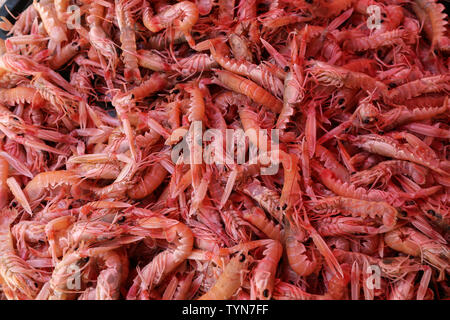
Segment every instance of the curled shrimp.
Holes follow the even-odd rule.
[[[421,257],[432,266],[441,271],[440,279],[444,278],[444,273],[450,273],[450,267],[449,261],[450,257],[450,252],[447,246],[436,242],[426,236],[410,227],[402,227],[386,233],[384,239],[387,245],[393,249],[415,257]]]
[[[145,219],[141,219],[136,227],[130,227],[130,232],[137,235],[141,234],[145,236],[151,235],[154,238],[165,239],[175,245],[175,249],[172,253],[168,250],[160,253],[148,264],[142,269],[140,273],[133,281],[133,283],[128,292],[127,299],[135,299],[144,294],[155,285],[158,285],[164,278],[168,274],[172,271],[188,257],[192,250],[193,242],[193,235],[191,229],[179,221],[160,217],[152,217]]]
[[[12,236],[10,232],[10,225],[17,216],[17,212],[13,210],[3,209],[0,221],[0,249],[1,253],[0,260],[0,283],[2,283],[3,289],[9,299],[31,299],[35,298],[41,285],[39,284],[46,282],[47,278],[42,272],[33,268],[24,260],[17,255],[14,248]]]
[[[199,12],[196,4],[192,2],[188,1],[183,1],[173,5],[169,6],[159,13],[153,16],[149,19],[145,25],[151,31],[156,33],[172,25],[172,24],[178,29],[183,32],[191,47],[195,46],[193,39],[190,34],[190,31],[197,22],[199,18]]]

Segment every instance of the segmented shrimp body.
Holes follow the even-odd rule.
[[[135,22],[131,13],[132,8],[140,2],[138,1],[133,1],[115,0],[115,10],[119,28],[120,30],[120,39],[122,46],[122,54],[125,67],[124,75],[126,80],[131,81],[140,81],[141,77],[138,65],[138,61],[136,55],[136,39],[134,29]]]
[[[448,109],[448,99],[446,99],[442,106],[432,107],[415,108],[411,110],[405,107],[399,107],[391,110],[381,115],[381,127],[384,129],[388,129],[395,128],[396,126],[411,122],[427,120],[445,113]]]
[[[432,266],[443,272],[450,273],[450,268],[449,260],[450,258],[450,252],[447,246],[442,244],[437,243],[420,232],[409,227],[402,227],[386,233],[384,239],[387,245],[393,249],[415,257],[422,257]],[[442,273],[440,277],[441,279],[444,275]]]
[[[351,176],[351,182],[357,186],[367,186],[373,184],[381,184],[383,187],[390,180],[392,176],[403,174],[410,177],[418,184],[424,184],[428,170],[425,168],[408,161],[398,160],[390,160],[388,161],[384,161],[369,169],[358,172]]]
[[[369,152],[401,160],[410,161],[429,168],[434,171],[445,176],[449,174],[440,168],[441,164],[440,160],[429,156],[420,148],[418,148],[409,144],[401,144],[396,140],[387,136],[381,136],[374,134],[369,134],[352,138],[354,144]]]
[[[396,102],[400,102],[419,96],[423,94],[429,93],[450,92],[450,84],[449,86],[450,76],[448,75],[436,75],[438,76],[433,76],[419,79],[406,83],[396,88],[392,89],[389,93],[389,98]]]
[[[319,200],[313,203],[312,210],[321,214],[334,214],[339,213],[353,215],[351,216],[366,218],[366,217],[375,218],[381,218],[385,227],[392,228],[396,223],[398,214],[396,209],[385,202],[379,201],[381,202],[368,201],[343,197],[329,197],[323,200]]]
[[[413,9],[418,16],[422,18],[425,31],[428,37],[431,41],[431,51],[440,44],[441,39],[443,38],[445,34],[447,21],[446,22],[447,15],[443,12],[446,8],[440,3],[438,3],[434,0],[415,0],[413,3]]]
[[[351,183],[342,181],[336,178],[332,171],[327,169],[320,169],[315,166],[314,167],[318,173],[319,171],[320,178],[324,184],[326,186],[336,194],[340,196],[364,200],[369,201],[387,201],[392,204],[397,205],[402,203],[402,199],[397,195],[388,193],[388,192],[376,189],[377,190],[368,190],[361,187],[357,187]]]
[[[80,179],[73,173],[69,171],[61,170],[63,171],[45,172],[41,173],[35,176],[27,185],[24,190],[24,192],[30,202],[36,201],[45,195],[48,190],[54,190],[60,188],[69,188],[76,184],[80,182]]]
[[[392,46],[397,45],[401,45],[408,34],[407,30],[397,29],[399,30],[388,31],[384,33],[379,33],[371,35],[366,37],[356,38],[350,39],[344,42],[344,49],[357,52],[360,51],[365,51],[371,49],[376,49],[382,47]]]
[[[278,113],[282,110],[282,102],[276,98],[264,89],[260,87],[250,80],[239,76],[230,72],[222,70],[215,70],[216,73],[220,82],[226,87],[238,93],[240,93],[248,97],[254,101],[262,105],[273,112]]]
[[[283,88],[281,80],[274,75],[263,66],[255,65],[245,60],[240,60],[227,58],[226,54],[228,50],[226,44],[218,43],[215,47],[213,42],[210,47],[211,54],[215,61],[226,70],[238,75],[246,76],[268,90],[274,95],[280,97],[282,96]]]
[[[0,102],[4,104],[11,105],[28,103],[32,104],[36,108],[38,108],[44,104],[45,102],[37,90],[33,88],[29,87],[23,87],[19,86],[14,88],[8,89],[0,89]]]
[[[322,262],[317,251],[313,250],[309,251],[303,242],[307,240],[305,232],[302,230],[291,226],[284,230],[283,242],[290,267],[300,276],[308,276],[321,267]]]
[[[243,218],[252,224],[264,233],[268,238],[279,241],[281,238],[281,229],[280,225],[275,225],[275,223],[267,218],[263,210],[257,207],[253,207],[250,211],[243,211]]]
[[[261,207],[265,209],[268,213],[278,221],[281,222],[283,218],[282,210],[280,206],[280,199],[278,193],[263,186],[259,182],[255,181],[243,187],[243,191],[259,203]]]
[[[127,299],[134,299],[138,298],[154,286],[159,284],[163,280],[165,276],[171,272],[188,257],[192,250],[193,242],[193,235],[191,230],[185,225],[176,220],[156,217],[149,218],[140,220],[137,227],[131,227],[130,232],[138,235],[143,234],[145,237],[150,235],[154,238],[165,239],[170,242],[175,246],[175,250],[167,250],[159,254],[148,264],[142,269],[141,274],[134,279],[133,284],[129,290],[127,295]]]
[[[8,203],[8,196],[9,192],[7,184],[7,180],[9,175],[9,164],[4,157],[0,156],[0,210],[2,210]]]
[[[316,223],[317,227],[317,231],[323,236],[333,236],[351,234],[375,234],[378,232],[378,228],[371,226],[371,223],[362,218],[358,217],[326,217],[321,219]]]

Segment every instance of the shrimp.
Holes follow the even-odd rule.
[[[253,181],[243,187],[243,192],[247,194],[252,198],[259,203],[261,207],[265,209],[271,216],[275,218],[278,222],[282,222],[283,218],[283,214],[282,209],[279,204],[280,204],[280,199],[278,193],[266,187],[261,185],[258,181]]]
[[[0,249],[1,253],[0,258],[0,282],[4,289],[8,299],[33,299],[37,294],[41,283],[47,282],[46,275],[40,271],[33,268],[24,260],[18,256],[17,256],[14,248],[13,239],[10,230],[10,226],[16,218],[18,213],[14,210],[2,209],[0,221]]]
[[[384,33],[379,33],[375,34],[365,37],[353,38],[348,40],[344,42],[344,49],[346,50],[358,52],[359,51],[366,51],[372,49],[377,49],[381,47],[399,45],[403,44],[404,39],[408,36],[408,31],[400,29],[396,29],[398,30],[388,31]]]
[[[146,50],[140,49],[141,50],[137,50],[137,57],[139,66],[148,69],[159,72],[168,71],[172,70],[170,64],[166,62],[164,58],[150,50]]]
[[[48,300],[70,300],[75,299],[77,293],[83,290],[82,286],[86,285],[86,280],[82,275],[82,271],[89,266],[90,262],[89,257],[82,254],[78,251],[74,251],[64,255],[63,259],[55,265],[49,284]]]
[[[271,299],[273,291],[277,266],[282,254],[283,249],[281,243],[275,240],[268,239],[266,240],[258,240],[244,243],[231,248],[227,248],[226,251],[230,251],[243,250],[248,251],[258,247],[265,247],[263,253],[263,257],[257,264],[257,265],[253,270],[253,275],[250,281],[251,283],[251,288],[250,295],[251,299],[267,300]]]
[[[383,156],[390,157],[400,160],[410,161],[428,168],[436,172],[445,176],[449,176],[449,173],[444,171],[441,167],[443,162],[426,154],[424,149],[418,146],[413,146],[409,144],[401,144],[391,137],[385,136],[381,136],[374,134],[369,134],[365,135],[361,135],[357,137],[350,137],[351,142],[369,152],[378,154]]]
[[[206,71],[210,71],[217,66],[216,61],[208,55],[203,53],[198,53],[186,58],[180,59],[177,64],[172,68],[184,76],[190,76],[196,73],[202,73]]]
[[[8,202],[9,192],[7,184],[7,183],[9,168],[9,164],[4,157],[0,156],[0,210],[1,210],[8,205],[9,201]]]
[[[280,101],[264,89],[260,87],[250,80],[244,78],[232,73],[228,71],[220,70],[215,70],[216,75],[217,74],[220,84],[234,91],[234,92],[242,94],[248,97],[252,100],[262,105],[266,108],[276,113],[280,113],[283,106],[281,101]]]
[[[159,254],[148,264],[143,268],[138,276],[134,278],[133,283],[128,292],[127,299],[136,299],[150,290],[154,285],[158,285],[162,280],[188,257],[192,250],[193,242],[193,235],[191,229],[179,221],[160,217],[151,217],[139,220],[136,227],[131,227],[130,232],[137,235],[151,236],[152,238],[165,239],[175,245],[175,250],[167,250]]]
[[[450,258],[450,252],[447,246],[436,242],[419,232],[409,227],[401,227],[385,234],[384,241],[388,246],[397,251],[416,257],[422,257],[427,263],[441,271],[440,278],[441,280],[445,276],[444,273],[450,273],[450,266],[449,262]]]
[[[35,0],[33,3],[34,7],[39,14],[43,23],[45,29],[50,38],[54,43],[56,45],[68,40],[66,26],[58,19],[57,12],[54,5],[53,1],[47,0],[43,0],[39,1]]]
[[[31,104],[35,108],[39,108],[45,104],[45,101],[36,89],[31,87],[19,86],[14,88],[8,89],[0,89],[0,103],[8,105],[15,105],[21,103],[27,103]]]
[[[263,210],[257,207],[253,207],[250,211],[242,211],[243,218],[249,222],[263,232],[268,238],[279,241],[281,240],[281,229],[280,225],[275,225],[275,223],[267,218]]]
[[[423,94],[429,93],[450,92],[450,75],[438,75],[434,76],[422,78],[412,81],[406,83],[393,89],[389,93],[389,99],[397,103],[402,102],[409,99],[414,98]]]
[[[211,41],[210,48],[211,54],[215,61],[226,70],[237,75],[246,76],[267,90],[269,90],[274,96],[281,97],[283,92],[283,82],[274,75],[263,66],[259,65],[255,65],[245,60],[230,59],[226,57],[226,55],[228,48],[226,44],[215,41],[218,44],[214,45],[214,41]],[[218,46],[218,50],[215,48]]]
[[[150,194],[163,182],[166,177],[168,173],[164,167],[161,164],[157,163],[148,169],[140,182],[132,186],[128,189],[127,194],[131,199],[142,199]]]
[[[286,75],[284,79],[283,107],[277,120],[276,126],[278,129],[285,130],[290,117],[294,115],[294,105],[303,101],[305,94],[303,86],[304,79],[302,67],[303,60],[299,57],[305,55],[305,45],[303,39],[300,47],[297,46],[297,38],[295,35],[291,41],[291,63],[289,67],[289,71]]]
[[[156,72],[151,75],[149,79],[144,81],[138,86],[128,91],[128,94],[132,95],[131,99],[140,100],[150,96],[155,93],[165,88],[167,84],[167,79],[165,75]]]
[[[125,281],[128,274],[128,261],[126,257],[121,257],[121,250],[112,250],[107,247],[98,247],[96,248],[88,249],[90,258],[93,258],[99,264],[105,267],[99,274],[97,278],[97,284],[95,288],[95,300],[118,300],[120,296],[120,289],[123,282]]]
[[[183,1],[174,5],[166,7],[165,9],[149,19],[145,25],[151,31],[156,33],[163,29],[167,28],[173,24],[178,30],[182,31],[188,42],[191,47],[195,47],[195,44],[190,32],[192,28],[197,22],[199,18],[199,12],[197,6],[193,3],[189,1]]]
[[[325,186],[336,194],[342,196],[369,201],[386,201],[391,204],[395,205],[402,204],[403,200],[400,196],[405,197],[407,194],[391,194],[385,191],[379,190],[367,190],[361,187],[357,187],[352,184],[347,182],[343,182],[336,178],[331,170],[327,169],[321,168],[314,163],[313,167],[318,173],[322,182]]]
[[[120,37],[123,61],[125,66],[124,74],[126,81],[136,82],[140,82],[141,77],[138,65],[138,60],[136,56],[136,38],[134,29],[135,22],[131,13],[131,9],[141,2],[138,0],[129,1],[119,0],[115,0],[115,11],[120,32]]]
[[[317,227],[317,231],[323,236],[331,236],[353,234],[375,234],[379,231],[377,228],[373,227],[366,221],[362,218],[358,217],[326,217],[321,219],[316,223]]]
[[[306,237],[304,230],[290,226],[286,226],[284,234],[284,244],[289,264],[292,269],[300,276],[307,276],[311,274],[320,268],[322,262],[318,256],[317,252],[314,250],[309,251],[303,243]]]
[[[229,299],[234,295],[241,285],[242,281],[241,280],[243,273],[247,268],[247,267],[250,262],[250,257],[247,252],[243,251],[236,254],[225,266],[222,273],[207,293],[198,298],[198,300],[225,300]]]
[[[312,60],[308,69],[308,70],[318,82],[328,86],[334,86],[339,88],[344,87],[352,89],[361,89],[367,91],[373,92],[380,95],[384,98],[388,98],[388,89],[387,85],[363,73],[354,72],[344,68],[331,65],[321,61]]]
[[[447,21],[446,22],[447,15],[443,12],[445,9],[444,5],[438,3],[434,0],[415,0],[413,3],[413,9],[417,15],[427,21],[422,21],[424,30],[428,37],[431,41],[431,46],[430,51],[433,51],[435,47],[440,44],[445,33]]]
[[[33,178],[25,187],[24,192],[28,199],[31,203],[35,202],[45,196],[49,191],[54,192],[63,188],[70,188],[82,181],[74,173],[64,170],[60,171],[54,171],[44,172],[40,173]]]
[[[280,281],[275,285],[274,294],[273,296],[275,300],[329,300],[329,297],[324,295],[311,294],[292,284],[285,282]]]
[[[51,58],[49,62],[49,66],[53,69],[59,69],[69,62],[69,61],[77,55],[85,45],[85,41],[74,41],[65,45],[61,48],[61,52],[58,54],[54,54],[52,58]]]
[[[381,115],[382,122],[380,127],[384,129],[391,129],[403,124],[412,122],[417,121],[427,120],[435,117],[440,115],[444,113],[448,110],[448,99],[446,99],[443,105],[438,107],[433,107],[415,108],[411,110],[405,107],[399,107],[391,110]]]
[[[92,2],[90,5],[88,14],[86,18],[89,25],[89,31],[85,38],[87,38],[94,49],[96,53],[100,59],[101,64],[106,70],[110,69],[112,72],[112,76],[114,76],[116,67],[118,63],[118,59],[116,50],[113,42],[107,35],[101,24],[101,20],[104,16],[104,9],[99,3]],[[107,72],[107,80],[110,81],[110,76]]]
[[[390,180],[392,176],[397,175],[404,174],[412,178],[417,183],[421,185],[425,183],[428,169],[408,161],[398,160],[391,160],[387,161],[384,161],[369,169],[357,172],[351,176],[351,182],[356,186],[380,185],[385,186]]]
[[[385,202],[375,202],[343,197],[329,197],[322,200],[315,201],[312,206],[312,210],[321,214],[334,214],[339,213],[351,215],[354,217],[360,217],[365,218],[368,216],[373,219],[377,218],[381,218],[385,227],[388,228],[393,228],[396,223],[398,213],[396,209]]]

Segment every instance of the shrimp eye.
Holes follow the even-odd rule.
[[[379,131],[378,133],[379,135],[383,135],[384,133],[384,131]]]
[[[181,91],[179,89],[175,89],[171,92],[175,93],[173,94],[177,94]]]
[[[415,205],[415,201],[411,200],[407,201],[404,203],[409,206]]]
[[[406,217],[407,216],[407,212],[403,210],[400,212],[400,214],[402,217]]]
[[[285,72],[288,72],[289,70],[289,66],[285,66],[284,69]]]
[[[434,216],[436,215],[436,212],[433,210],[431,209],[426,212]]]
[[[338,101],[338,104],[342,104],[346,101],[345,100],[344,98],[340,98]]]
[[[366,124],[370,123],[370,119],[366,118],[364,120],[363,118],[363,123]]]
[[[90,258],[89,257],[85,257],[81,259],[82,264],[83,263],[87,263],[88,262]]]
[[[121,218],[117,220],[118,223],[122,223],[125,222],[126,218],[127,217],[123,216]]]
[[[313,2],[313,0],[305,0],[305,2],[309,3],[307,4],[312,4]]]
[[[133,99],[135,99],[135,95],[133,94],[131,94],[130,98]]]
[[[270,297],[269,296],[269,290],[267,289],[266,288],[263,292],[263,296],[266,298]]]
[[[280,206],[277,206],[276,209],[277,211],[281,210]]]
[[[239,257],[239,262],[244,262],[246,259],[245,255],[241,253]]]
[[[182,77],[181,76],[177,76],[176,79],[177,81],[181,81],[182,79]]]
[[[396,83],[389,83],[389,87],[392,88],[393,88],[397,87]]]
[[[284,204],[282,208],[282,210],[286,210],[287,206],[287,204]]]

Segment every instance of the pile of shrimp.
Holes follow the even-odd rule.
[[[450,39],[444,5],[434,0],[217,0],[174,1],[162,0],[36,0],[12,23],[2,18],[0,27],[10,33],[0,46],[0,299],[223,299],[364,300],[407,299],[450,299],[449,201],[450,181],[449,139]],[[197,122],[202,130],[214,129],[225,136],[229,129],[269,134],[270,148],[261,142],[263,134],[247,135],[244,145],[255,147],[279,167],[275,173],[263,174],[268,164],[258,157],[242,162],[233,154],[224,162],[174,160],[173,153],[184,140],[191,151],[195,146],[192,127]],[[210,139],[208,145],[220,150],[227,146],[219,139]]]

